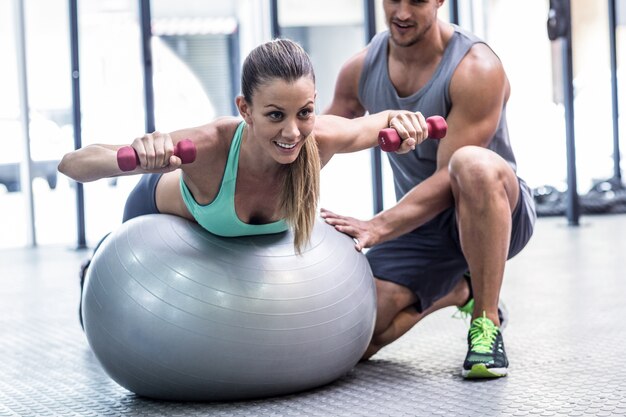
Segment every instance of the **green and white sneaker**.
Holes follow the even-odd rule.
[[[469,379],[502,377],[507,375],[508,361],[505,351],[501,330],[483,313],[483,316],[475,319],[471,324],[468,334],[468,351],[463,366],[462,373],[463,377]]]

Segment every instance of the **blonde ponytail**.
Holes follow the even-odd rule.
[[[300,253],[310,238],[315,220],[320,191],[320,175],[321,163],[318,148],[315,139],[311,133],[307,138],[296,160],[288,166],[282,197],[282,207],[287,223],[292,227],[294,235],[294,243],[297,253]]]

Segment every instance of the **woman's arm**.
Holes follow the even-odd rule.
[[[126,172],[121,171],[117,164],[117,150],[124,145],[117,145],[92,144],[64,155],[58,166],[58,171],[78,182],[89,182],[104,178],[122,175],[137,174],[137,170]]]
[[[403,141],[398,153],[405,153],[413,149],[426,138],[428,127],[422,114],[418,112],[400,111],[389,110],[353,119],[347,119],[342,117],[329,115],[321,115],[317,117],[314,133],[324,164],[335,154],[354,152],[370,148],[378,145],[378,138],[380,130],[391,126],[396,130]]]
[[[118,165],[117,152],[120,148],[129,145],[117,145],[95,144],[87,146],[64,155],[58,167],[60,172],[79,182],[88,182],[110,177],[147,173],[163,173],[172,171],[181,167],[182,162],[180,158],[173,153],[177,143],[186,138],[195,142],[202,142],[203,132],[207,131],[206,127],[181,130],[170,134],[157,132],[151,133],[136,139],[130,145],[138,156],[139,162],[136,168],[130,171],[122,171]]]
[[[59,163],[58,171],[79,182],[89,182],[111,177],[144,173],[169,172],[179,168],[182,162],[173,152],[174,147],[172,137],[168,134],[163,134],[156,132],[134,140],[132,146],[139,159],[139,164],[132,171],[122,171],[118,164],[117,151],[126,145],[115,145],[93,144],[66,154]]]

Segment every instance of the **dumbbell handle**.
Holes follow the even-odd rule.
[[[126,147],[119,148],[117,152],[117,160],[119,168],[123,171],[132,171],[139,165],[140,161],[135,149],[130,146],[124,146]],[[194,162],[196,155],[196,148],[193,142],[189,139],[183,139],[176,144],[174,151],[174,155],[180,158],[183,164]]]
[[[385,128],[385,129],[380,130],[378,140],[381,150],[388,152],[393,152],[399,149],[402,141],[395,129],[391,128]],[[447,130],[447,124],[444,118],[440,116],[432,116],[426,119],[426,122],[428,126],[428,137],[434,139],[440,139],[446,136]]]

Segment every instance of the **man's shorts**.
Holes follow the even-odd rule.
[[[375,277],[407,287],[415,293],[417,300],[414,306],[419,313],[428,308],[436,301],[450,292],[467,269],[468,265],[462,252],[454,207],[451,207],[427,223],[411,232],[390,241],[384,242],[370,249],[366,254]],[[529,188],[523,180],[519,179],[520,198],[512,214],[512,231],[508,259],[512,258],[524,248],[533,233],[536,216],[533,197]]]

